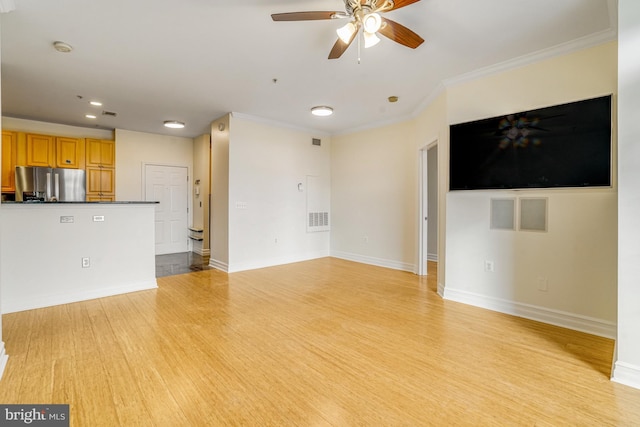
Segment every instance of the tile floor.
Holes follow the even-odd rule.
[[[156,277],[168,276],[210,269],[208,265],[209,261],[209,257],[204,257],[193,252],[183,252],[185,253],[180,253],[160,255],[156,255]]]

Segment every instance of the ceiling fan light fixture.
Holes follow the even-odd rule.
[[[380,42],[380,40],[376,35],[375,33],[364,32],[364,46],[365,48],[369,48],[374,46]]]
[[[181,129],[185,127],[185,125],[183,122],[175,121],[164,121],[164,126],[168,128],[175,129]]]
[[[381,28],[382,22],[380,15],[374,12],[368,14],[364,17],[363,22],[364,31],[372,34],[377,32]]]
[[[312,108],[311,109],[311,113],[316,116],[322,116],[320,117],[329,116],[333,114],[333,108],[332,108],[328,106],[316,106]]]
[[[337,34],[341,41],[345,43],[346,45],[350,41],[353,35],[356,31],[356,27],[353,22],[350,22],[345,25],[337,30],[336,31]]]

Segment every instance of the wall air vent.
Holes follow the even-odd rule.
[[[117,113],[115,112],[106,111],[102,111],[102,115],[116,117],[117,115]]]
[[[322,227],[323,229],[329,226],[329,212],[308,212],[308,228]]]
[[[321,146],[321,139],[317,138],[312,138],[312,145],[317,146]]]

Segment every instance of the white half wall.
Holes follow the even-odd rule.
[[[155,276],[154,235],[154,204],[17,204],[3,203],[0,208],[1,222],[0,262],[2,266],[0,273],[2,312],[7,313],[86,300],[157,287]],[[73,223],[61,223],[61,216],[73,216]],[[83,257],[90,257],[90,268],[82,268]],[[103,216],[105,221],[97,222],[93,221],[93,215]]]
[[[331,138],[252,119],[234,112],[230,117],[229,132],[229,229],[229,272],[251,269],[329,256],[329,232],[307,232],[307,201],[306,176],[317,176],[320,188],[329,195]],[[312,138],[321,138],[321,146],[312,145]],[[331,223],[332,214],[327,203]]]

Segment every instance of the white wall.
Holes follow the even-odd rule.
[[[2,377],[8,358],[7,354],[6,354],[4,342],[2,338],[2,312],[3,314],[2,305],[2,279],[0,274],[0,378]],[[2,261],[2,250],[0,247],[0,273],[4,265]],[[4,127],[4,119],[0,125],[0,132]],[[0,208],[0,223],[3,219]],[[0,101],[0,113],[1,115],[2,110]],[[0,152],[0,166],[1,164],[1,149]],[[1,231],[0,232],[0,242],[2,238]],[[1,87],[0,89],[0,99],[1,101]],[[1,51],[0,54],[1,57]]]
[[[405,122],[352,134],[333,137],[331,153],[331,197],[333,224],[331,234],[331,255],[337,257],[414,272],[416,272],[418,232],[418,179],[419,151],[416,146],[413,122]]]
[[[618,261],[618,323],[617,358],[614,365],[613,380],[619,382],[640,388],[640,261],[640,159],[640,55],[640,3],[636,0],[619,0],[619,36],[618,65],[619,91],[618,107],[619,121],[619,175],[618,210],[619,214]]]
[[[27,132],[58,136],[67,136],[81,138],[91,138],[112,140],[114,137],[114,131],[85,127],[72,126],[53,123],[7,117],[2,117],[3,129],[13,130],[21,132]]]
[[[617,309],[616,293],[617,231],[616,187],[601,189],[498,191],[467,191],[450,193],[447,199],[446,223],[447,241],[445,298],[452,299],[611,337],[615,336]],[[603,45],[447,88],[447,106],[449,123],[458,123],[610,94],[617,92],[616,43]],[[549,231],[545,233],[496,231],[489,229],[489,205],[491,197],[526,197],[548,197]],[[548,292],[537,290],[537,278],[548,279]],[[495,272],[484,272],[485,260],[494,262]],[[616,134],[614,129],[612,145],[616,146]]]
[[[2,267],[0,278],[2,285],[2,313],[12,312],[90,299],[156,287],[154,249],[154,206],[150,204],[141,205],[127,204],[16,204],[3,203],[0,209],[2,217],[0,250]],[[73,216],[74,223],[60,223],[60,216]],[[82,268],[82,257],[90,257],[90,268]],[[105,216],[103,222],[93,222],[93,215]]]
[[[211,212],[210,235],[210,265],[224,271],[228,271],[229,267],[229,216],[230,212],[229,195],[229,149],[230,115],[226,115],[214,121],[211,126]]]
[[[192,181],[194,189],[193,194],[193,205],[192,210],[193,220],[192,224],[194,228],[199,228],[203,230],[202,236],[203,241],[193,241],[193,251],[201,255],[210,255],[209,236],[210,184],[211,180],[210,173],[211,151],[211,138],[210,134],[205,134],[194,139],[193,144],[193,177]],[[199,189],[199,194],[195,194],[196,181],[201,181],[197,186]]]
[[[308,189],[298,190],[298,184],[305,182],[308,175],[320,177],[327,194],[329,194],[331,138],[321,136],[322,146],[312,146],[312,138],[318,135],[261,121],[234,112],[229,121],[229,271],[237,271],[310,259],[329,255],[329,232],[307,232],[306,198]]]
[[[115,133],[116,149],[116,200],[123,201],[137,201],[144,200],[144,164],[150,164],[187,167],[191,177],[193,166],[193,139],[116,129]],[[188,205],[191,206],[191,195],[192,183],[190,180]]]

